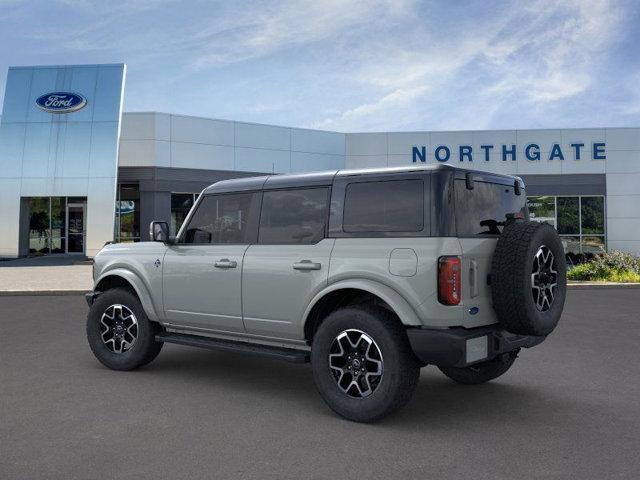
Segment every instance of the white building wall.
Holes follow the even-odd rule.
[[[606,167],[607,201],[607,221],[609,249],[616,249],[640,253],[640,128],[620,128],[606,130],[608,149]]]
[[[119,166],[147,166],[276,173],[286,173],[338,169],[344,167],[345,137],[343,133],[329,132],[259,124],[157,113],[124,113],[122,123],[123,127],[119,161]]]
[[[346,133],[346,153],[345,164],[346,168],[358,168],[411,165],[413,163],[412,148],[425,146],[427,156],[427,164],[440,163],[434,159],[435,149],[444,145],[450,149],[451,158],[445,163],[455,166],[512,175],[541,174],[562,174],[605,173],[606,160],[592,160],[593,143],[606,142],[606,152],[610,150],[606,132],[633,129],[565,129],[551,130],[539,129],[537,130],[516,130],[429,132]],[[531,143],[539,144],[540,160],[529,160],[525,158],[524,149]],[[472,146],[473,161],[469,162],[465,156],[464,162],[459,160],[459,150],[461,146]],[[506,145],[508,151],[512,145],[516,145],[516,161],[511,160],[511,155],[506,161],[502,161],[502,145]],[[556,158],[548,160],[554,144],[559,144],[565,159],[561,160]],[[581,150],[582,159],[576,160],[571,143],[580,142],[586,144]],[[483,145],[492,145],[487,162]]]

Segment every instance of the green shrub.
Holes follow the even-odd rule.
[[[567,278],[571,280],[581,280],[579,281],[592,280],[596,275],[591,262],[587,262],[578,265],[570,269],[567,273]]]
[[[628,271],[623,271],[613,270],[609,281],[615,282],[628,283],[640,283],[640,274],[634,272]]]
[[[571,280],[596,281],[626,282],[640,282],[640,258],[627,253],[616,251],[597,255],[590,261],[578,265],[569,270],[567,276]]]

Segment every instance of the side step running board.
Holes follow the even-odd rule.
[[[310,361],[310,353],[306,351],[284,348],[260,345],[250,343],[184,334],[172,333],[165,332],[155,336],[157,341],[204,348],[208,349],[257,355],[286,361],[296,363],[305,363]]]

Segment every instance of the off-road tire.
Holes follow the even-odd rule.
[[[516,358],[516,354],[506,354],[493,360],[461,368],[451,367],[438,367],[441,371],[445,375],[455,382],[466,385],[475,385],[487,382],[499,377],[508,371],[513,364]]]
[[[491,280],[492,302],[498,320],[507,331],[523,335],[546,336],[554,330],[561,316],[566,296],[566,265],[564,249],[556,231],[550,224],[535,222],[521,221],[507,225],[498,240],[492,261]],[[553,301],[546,311],[541,311],[536,305],[534,295],[537,291],[532,288],[532,269],[534,269],[536,255],[543,246],[551,252],[555,261],[555,281],[557,285],[553,291],[554,295]]]
[[[164,343],[155,341],[155,335],[161,331],[160,325],[148,319],[140,302],[136,295],[128,289],[117,288],[108,290],[97,297],[90,309],[87,317],[86,332],[89,345],[96,358],[105,366],[114,370],[132,370],[147,364],[157,357]],[[104,313],[113,305],[123,305],[133,313],[137,322],[137,337],[131,348],[121,353],[115,353],[108,348],[102,338],[101,329],[101,320]]]
[[[371,306],[360,305],[341,308],[330,314],[320,325],[313,338],[311,360],[315,383],[321,396],[332,410],[347,419],[358,422],[367,422],[379,419],[398,409],[408,402],[414,393],[419,377],[420,367],[411,349],[403,326],[393,314],[382,308]],[[342,332],[353,329],[363,332],[374,341],[381,353],[383,373],[376,388],[367,397],[355,398],[351,397],[340,388],[329,365],[329,355],[336,339]]]

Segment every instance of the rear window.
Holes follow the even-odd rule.
[[[527,217],[526,202],[526,196],[524,190],[519,195],[515,195],[514,187],[505,185],[475,181],[473,190],[467,189],[465,180],[455,180],[455,197],[456,227],[458,236],[495,235],[500,234],[508,214],[520,214]]]
[[[410,180],[400,180],[350,183],[346,188],[343,218],[343,230],[350,233],[363,232],[418,232],[424,229],[424,182],[420,178]]]

